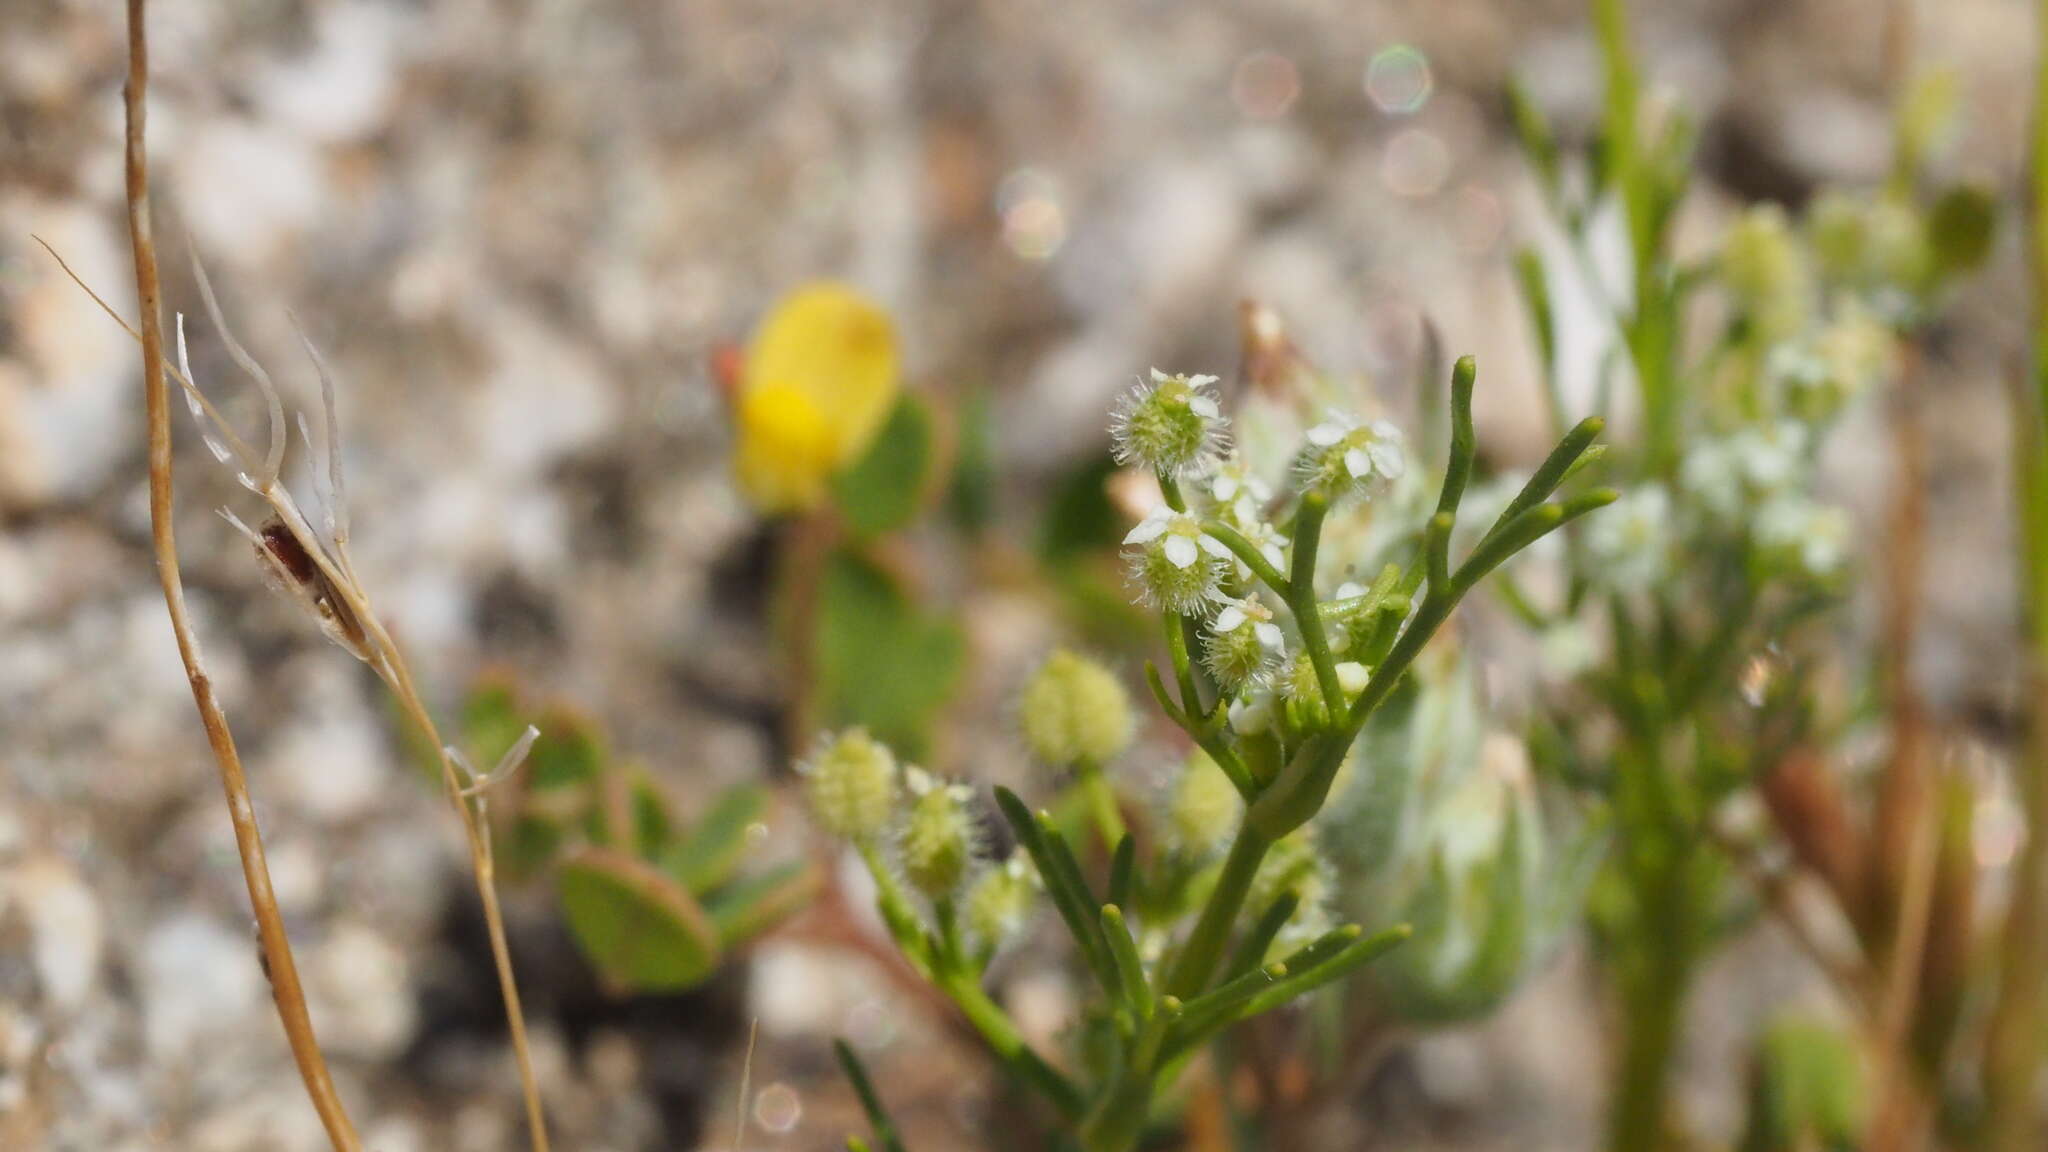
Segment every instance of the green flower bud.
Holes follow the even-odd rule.
[[[1284,693],[1288,722],[1299,730],[1318,725],[1325,710],[1320,680],[1311,661],[1305,653],[1298,653],[1282,673],[1281,682]],[[1344,709],[1369,684],[1370,670],[1360,663],[1353,661],[1342,661],[1334,665],[1339,687],[1345,698],[1338,705]]]
[[[1112,417],[1112,439],[1117,462],[1137,465],[1163,476],[1178,477],[1203,470],[1220,450],[1225,419],[1221,414],[1216,399],[1205,390],[1218,379],[1213,376],[1168,375],[1153,368],[1149,385],[1142,384],[1120,401]]]
[[[1254,597],[1228,602],[1210,624],[1204,639],[1203,654],[1204,663],[1221,687],[1230,694],[1263,683],[1275,669],[1283,653],[1284,635],[1274,619],[1272,610]]]
[[[1021,852],[1017,852],[1001,864],[986,870],[973,882],[966,897],[965,920],[968,932],[981,948],[993,950],[1006,946],[1022,932],[1041,892],[1039,878]]]
[[[1719,267],[1728,289],[1740,302],[1754,325],[1766,339],[1790,336],[1806,326],[1814,288],[1804,253],[1797,244],[1781,207],[1768,203],[1746,211],[1723,238]]]
[[[1211,856],[1222,848],[1235,830],[1242,811],[1242,799],[1233,784],[1207,753],[1197,750],[1189,756],[1168,798],[1165,824],[1171,851],[1182,859],[1197,860]]]
[[[904,877],[924,895],[936,899],[951,895],[959,888],[972,861],[977,829],[971,809],[972,790],[961,784],[943,784],[921,769],[910,768],[905,777],[914,797],[898,848]]]
[[[1318,492],[1334,503],[1345,496],[1373,497],[1405,474],[1404,440],[1398,428],[1384,420],[1363,421],[1348,413],[1333,409],[1325,413],[1325,419],[1305,432],[1305,443],[1297,457],[1295,468],[1298,480],[1306,490]]]
[[[1823,275],[1836,283],[1853,283],[1859,278],[1863,269],[1869,238],[1867,208],[1857,197],[1836,188],[1821,192],[1808,210],[1806,224],[1809,243]]]
[[[1020,711],[1021,725],[1033,755],[1046,764],[1065,767],[1079,764],[1106,765],[1121,755],[1131,741],[1133,729],[1132,707],[1122,682],[1102,664],[1065,650],[1056,651],[1049,657],[1024,690]]]
[[[871,738],[864,729],[854,728],[827,739],[809,762],[799,766],[807,781],[807,795],[818,820],[835,835],[858,842],[871,841],[889,825],[896,807],[897,762],[889,749]]]
[[[1948,146],[1954,137],[1961,103],[1959,76],[1954,69],[1940,68],[1922,72],[1910,81],[1897,109],[1897,139],[1902,161],[1913,171]]]

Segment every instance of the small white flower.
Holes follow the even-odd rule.
[[[1234,692],[1264,683],[1279,663],[1284,647],[1284,633],[1273,620],[1273,612],[1264,603],[1252,598],[1228,601],[1211,623],[1204,645],[1204,663],[1225,691]]]
[[[1215,514],[1242,531],[1261,522],[1262,510],[1272,498],[1272,489],[1253,472],[1241,454],[1233,452],[1218,464],[1208,479],[1207,486]]]
[[[1198,518],[1162,506],[1133,528],[1124,541],[1131,578],[1138,586],[1145,604],[1163,611],[1183,615],[1203,615],[1236,559],[1225,545],[1204,533]]]
[[[1755,540],[1768,553],[1790,559],[1810,579],[1825,580],[1839,572],[1847,559],[1851,526],[1847,516],[1841,509],[1820,504],[1798,496],[1787,495],[1771,500],[1760,509],[1754,521]]]
[[[1119,402],[1113,414],[1111,429],[1116,460],[1121,464],[1138,465],[1163,476],[1178,477],[1204,471],[1223,448],[1225,420],[1215,397],[1206,390],[1217,381],[1217,377],[1169,375],[1153,368],[1150,384],[1141,384]]]
[[[1311,427],[1305,434],[1306,444],[1297,457],[1296,473],[1305,487],[1321,490],[1331,500],[1347,495],[1372,496],[1406,472],[1400,430],[1384,420],[1363,421],[1345,412],[1330,409],[1322,422]]]
[[[1651,485],[1628,492],[1607,509],[1591,517],[1586,534],[1587,550],[1597,563],[1600,579],[1617,591],[1641,591],[1664,576],[1671,541],[1669,500],[1663,489]]]
[[[1679,481],[1684,492],[1713,519],[1730,523],[1744,518],[1746,513],[1795,486],[1806,470],[1809,433],[1805,425],[1789,419],[1769,426],[1744,428],[1725,438],[1701,441],[1688,450],[1680,465]]]
[[[1745,429],[1732,438],[1744,479],[1759,494],[1776,493],[1796,479],[1801,469],[1808,438],[1806,426],[1792,421],[1783,421],[1769,428]]]
[[[1555,682],[1570,681],[1594,665],[1598,658],[1598,651],[1592,635],[1584,625],[1575,621],[1568,621],[1545,628],[1538,639],[1538,665],[1546,678]]]

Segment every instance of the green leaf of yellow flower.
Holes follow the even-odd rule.
[[[572,933],[593,965],[612,983],[633,991],[667,991],[691,987],[708,977],[717,967],[720,951],[717,929],[698,903],[662,871],[630,854],[609,848],[585,846],[572,853],[559,867],[556,878],[558,894]]]
[[[932,419],[926,407],[913,396],[905,395],[898,400],[884,425],[863,454],[837,475],[833,485],[839,509],[849,528],[859,537],[869,538],[901,528],[915,517],[930,485],[934,453]]]

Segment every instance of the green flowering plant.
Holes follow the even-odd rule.
[[[1893,176],[1874,193],[1822,192],[1799,217],[1772,203],[1745,209],[1703,257],[1683,253],[1674,235],[1692,171],[1692,124],[1675,111],[1650,124],[1620,0],[1594,0],[1606,92],[1598,138],[1582,180],[1575,180],[1539,111],[1518,92],[1510,104],[1538,185],[1566,240],[1560,262],[1526,250],[1517,262],[1555,419],[1563,412],[1560,317],[1551,305],[1551,285],[1573,275],[1604,301],[1600,322],[1612,336],[1600,389],[1632,382],[1641,429],[1619,443],[1604,467],[1629,494],[1552,556],[1505,573],[1497,585],[1511,614],[1537,638],[1548,683],[1526,736],[1539,772],[1577,788],[1613,837],[1589,903],[1590,921],[1620,1009],[1621,1041],[1610,1098],[1609,1144],[1616,1149],[1660,1149],[1679,1139],[1666,1095],[1688,991],[1703,961],[1762,897],[1729,882],[1780,847],[1827,882],[1867,957],[1891,956],[1904,852],[1890,801],[1879,796],[1870,836],[1858,840],[1846,802],[1814,764],[1871,714],[1843,704],[1823,686],[1846,669],[1829,663],[1857,575],[1850,517],[1818,494],[1821,447],[1865,396],[1901,380],[1915,339],[1939,313],[1957,279],[1986,258],[1992,235],[1991,197],[1970,185],[1937,186],[1926,164],[1943,134],[1942,84],[1921,83],[1900,107]],[[1608,285],[1592,258],[1597,230],[1619,217],[1630,265],[1620,285]],[[1746,796],[1761,800],[1766,827],[1740,827],[1732,815]],[[1938,1080],[1940,1041],[1915,1055]],[[1944,1027],[1920,1020],[1923,1037]]]
[[[1121,401],[1112,424],[1117,458],[1152,472],[1162,503],[1124,536],[1123,554],[1134,595],[1156,616],[1167,659],[1144,667],[1154,703],[1196,749],[1169,790],[1160,818],[1131,830],[1104,778],[1131,740],[1130,703],[1110,672],[1073,654],[1055,654],[1021,695],[1019,720],[1035,756],[1068,772],[1109,867],[1091,879],[1071,824],[999,787],[994,801],[1019,850],[1001,863],[975,830],[973,789],[899,764],[891,752],[858,729],[828,737],[802,768],[820,821],[855,847],[874,880],[882,921],[909,963],[956,1004],[1006,1069],[1046,1100],[1066,1137],[1090,1152],[1132,1149],[1192,1058],[1236,1025],[1340,981],[1407,939],[1411,928],[1331,923],[1335,878],[1312,829],[1367,724],[1399,689],[1466,594],[1510,557],[1617,496],[1570,483],[1594,453],[1599,419],[1579,423],[1453,562],[1453,539],[1477,448],[1470,411],[1477,369],[1467,357],[1451,373],[1449,450],[1432,512],[1402,539],[1403,560],[1386,562],[1369,588],[1330,588],[1319,561],[1332,515],[1372,507],[1415,470],[1396,427],[1332,410],[1303,426],[1282,474],[1267,482],[1225,447],[1228,419],[1208,391],[1212,378],[1157,374]],[[983,986],[988,960],[1040,899],[1056,910],[1091,984],[1064,1059],[1037,1052]]]

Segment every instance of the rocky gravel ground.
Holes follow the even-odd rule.
[[[151,127],[170,307],[198,312],[187,248],[203,253],[242,339],[308,397],[287,307],[339,369],[360,567],[441,705],[488,664],[584,705],[687,806],[782,759],[761,609],[745,575],[759,530],[726,478],[724,418],[705,366],[787,286],[825,274],[859,283],[898,315],[910,380],[935,392],[982,384],[995,392],[1007,512],[1029,506],[1050,476],[1101,445],[1106,401],[1147,364],[1231,373],[1235,302],[1249,295],[1279,308],[1314,358],[1381,379],[1398,406],[1423,350],[1423,319],[1484,365],[1480,437],[1503,460],[1539,450],[1533,374],[1506,256],[1541,229],[1502,111],[1504,80],[1519,75],[1570,132],[1586,133],[1598,87],[1578,4],[1506,0],[1058,3],[1047,0],[592,4],[566,0],[234,0],[156,7]],[[272,1017],[217,784],[149,567],[136,351],[29,237],[42,236],[123,314],[132,314],[119,169],[120,10],[113,0],[8,0],[0,38],[0,1147],[75,1152],[283,1152],[324,1147]],[[513,1148],[517,1083],[500,1039],[466,1006],[457,825],[408,768],[377,683],[264,587],[246,549],[211,512],[241,495],[180,423],[180,541],[201,639],[248,758],[277,886],[340,1085],[377,1152]],[[759,1021],[743,1147],[826,1149],[856,1118],[822,1042],[843,1031],[865,1046],[926,1150],[974,1146],[994,1103],[962,1039],[879,965],[802,929],[758,948],[747,971],[637,1022],[577,1008],[573,975],[550,984],[550,927],[523,906],[522,965],[541,974],[537,1054],[565,1149],[677,1148],[675,1108],[706,1122],[701,1147],[729,1148],[748,1022]],[[1858,1],[1687,2],[1639,12],[1651,77],[1706,119],[1699,231],[1742,199],[1881,174],[1887,145],[1877,22]],[[2007,639],[2000,378],[2019,343],[2012,251],[1946,328],[1925,384],[1938,392],[1926,685],[1947,714],[1997,718]],[[1361,1105],[1400,1147],[1585,1148],[1598,1119],[1595,1008],[1569,955],[1493,1022],[1403,1048]],[[1967,106],[1956,171],[2016,185],[2032,28],[2018,0],[1919,4],[1917,51],[1961,67]],[[1786,944],[1763,935],[1703,995],[1687,1107],[1723,1127],[1734,1122],[1734,1026],[1803,983]],[[999,695],[1043,649],[1044,606],[967,589],[980,668],[954,729],[1014,762]],[[194,368],[250,427],[261,417],[207,324],[194,321]],[[1874,430],[1837,468],[1865,525],[1877,521],[1885,460]],[[1056,1021],[1066,992],[1026,956],[1010,991],[1028,1020]],[[793,810],[771,832],[785,846],[807,836]]]

